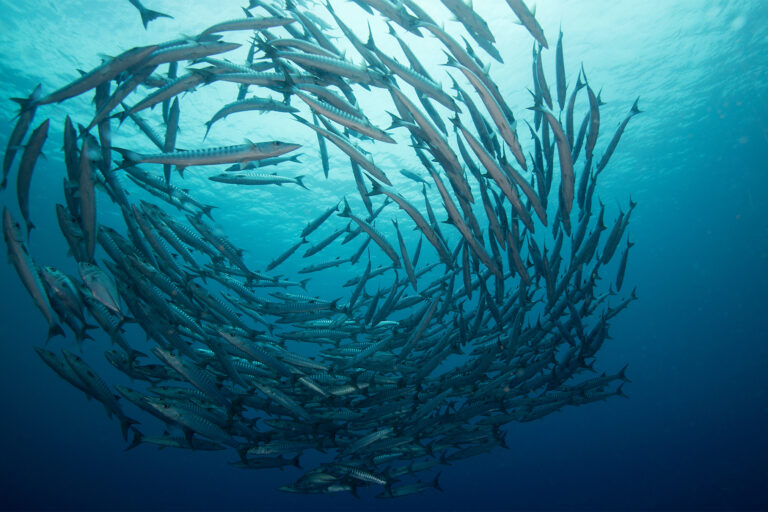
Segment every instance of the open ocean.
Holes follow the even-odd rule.
[[[439,467],[441,492],[433,490],[395,500],[376,500],[377,491],[360,487],[358,495],[288,494],[276,489],[302,476],[298,468],[243,470],[226,463],[238,458],[232,450],[204,452],[141,445],[127,452],[116,421],[107,419],[102,406],[62,380],[35,354],[34,346],[79,353],[110,383],[132,384],[100,355],[110,348],[108,337],[96,331],[80,353],[70,331],[45,343],[46,323],[10,264],[0,266],[0,510],[768,510],[768,2],[762,0],[693,0],[615,1],[538,0],[535,13],[551,45],[542,55],[553,95],[555,78],[554,45],[561,27],[569,95],[582,62],[594,92],[601,91],[601,135],[596,151],[600,155],[637,96],[642,114],[632,119],[595,192],[605,206],[607,228],[631,200],[637,203],[626,234],[635,245],[629,255],[622,297],[636,287],[638,299],[611,321],[610,336],[596,357],[595,370],[614,373],[627,363],[626,396],[563,409],[532,422],[511,422],[504,427],[508,447]],[[236,95],[236,84],[217,83],[180,97],[181,119],[176,148],[193,149],[272,139],[302,143],[302,160],[265,171],[305,176],[306,190],[295,185],[247,187],[209,182],[210,169],[191,167],[171,180],[203,203],[216,206],[212,217],[236,246],[243,248],[250,268],[260,269],[294,243],[305,224],[346,196],[357,214],[365,211],[349,171],[349,159],[330,144],[330,178],[323,178],[315,134],[281,113],[238,114],[216,123],[204,142],[205,120]],[[137,10],[127,1],[0,1],[0,147],[6,147],[18,109],[9,97],[26,97],[39,82],[47,94],[101,63],[100,56],[197,33],[216,22],[242,17],[241,2],[226,0],[146,0],[147,7],[172,15],[143,28]],[[65,114],[86,125],[93,116],[92,91],[66,102],[40,107],[29,131],[50,117],[50,132],[31,184],[30,209],[34,224],[28,248],[39,266],[53,266],[78,275],[56,221],[54,204],[63,202],[61,183],[65,174],[61,145]],[[488,23],[505,64],[492,61],[489,72],[517,117],[531,120],[531,37],[504,0],[474,0],[474,8]],[[398,169],[419,165],[408,144],[366,146],[403,195],[422,205],[421,187],[400,175]],[[332,299],[350,293],[340,284],[362,272],[364,264],[339,266],[312,276],[306,292]],[[451,94],[444,54],[431,36],[407,39],[430,72]],[[361,108],[376,126],[388,128],[393,107],[386,92],[358,89]],[[364,41],[369,16],[352,1],[332,0],[336,11]],[[113,120],[113,145],[150,152],[155,150],[128,121],[119,129]],[[97,189],[98,222],[117,227],[123,219],[102,189]],[[419,4],[457,37],[461,29],[438,0],[419,0]],[[405,62],[379,15],[370,26],[381,49]],[[150,354],[152,345],[134,325],[125,331],[133,347]],[[296,254],[275,272],[292,279],[304,263]],[[0,200],[19,219],[13,179]],[[399,211],[402,232],[411,252],[419,237]],[[342,225],[336,217],[312,236],[315,243]],[[325,260],[350,254],[337,243],[324,251]],[[532,144],[523,121],[516,126],[527,153]],[[137,411],[137,419],[161,433],[159,422]],[[244,33],[224,33],[224,39],[247,43]],[[584,116],[587,94],[581,93],[576,122]],[[310,8],[327,20],[328,12],[320,1]],[[393,225],[386,219],[376,225],[391,235]],[[347,43],[349,58],[361,61]],[[245,59],[246,43],[235,58]],[[159,119],[159,107],[146,115]],[[134,104],[146,91],[130,96]],[[616,260],[606,272],[615,276]],[[378,264],[387,258],[377,249]]]

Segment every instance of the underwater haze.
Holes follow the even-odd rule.
[[[562,29],[569,96],[582,67],[595,94],[600,93],[602,125],[595,155],[600,155],[638,96],[642,114],[632,118],[595,192],[595,206],[605,204],[607,235],[619,214],[636,202],[625,236],[633,245],[616,305],[636,287],[637,299],[611,321],[610,331],[587,379],[628,366],[621,396],[563,409],[531,422],[510,422],[503,427],[507,446],[441,466],[423,477],[428,484],[440,470],[439,488],[392,500],[379,500],[365,484],[353,493],[301,494],[278,491],[303,475],[297,467],[246,471],[233,465],[237,452],[161,449],[144,444],[127,451],[116,420],[107,418],[103,407],[50,371],[33,348],[67,349],[87,359],[109,384],[135,385],[100,356],[112,347],[106,334],[96,331],[80,352],[71,333],[45,341],[48,327],[11,264],[0,265],[0,411],[0,509],[44,510],[756,510],[768,508],[768,330],[765,323],[768,286],[768,3],[760,0],[678,0],[643,2],[539,0],[534,13],[550,44],[541,54],[555,100],[555,44]],[[175,148],[189,150],[271,140],[302,144],[300,162],[287,162],[262,172],[303,177],[304,188],[294,183],[253,187],[210,181],[223,167],[190,167],[170,179],[203,204],[215,206],[212,216],[252,269],[263,269],[298,240],[303,226],[346,198],[353,212],[363,218],[365,208],[351,175],[349,158],[329,143],[329,177],[323,175],[316,134],[282,112],[238,113],[213,124],[206,138],[205,123],[237,94],[237,84],[216,82],[179,96],[180,119]],[[127,1],[0,2],[0,118],[0,145],[7,146],[19,107],[8,98],[27,97],[39,82],[46,95],[124,50],[200,33],[214,23],[243,17],[242,1],[145,0],[146,7],[174,16],[155,19],[144,29],[137,9]],[[37,264],[78,274],[56,220],[54,204],[64,202],[61,186],[66,173],[61,144],[65,115],[86,125],[93,117],[92,92],[60,103],[40,106],[29,132],[50,117],[50,131],[31,183],[30,210],[35,225],[27,245]],[[527,153],[533,147],[524,120],[532,123],[531,36],[504,0],[474,0],[473,9],[488,22],[504,64],[477,50],[518,120],[517,132]],[[402,196],[422,206],[422,187],[398,172],[410,168],[428,180],[403,127],[390,130],[398,144],[362,142]],[[286,279],[312,277],[305,292],[331,300],[351,293],[342,283],[363,273],[366,261],[305,275],[296,272],[311,261],[300,257],[309,243],[274,271]],[[374,41],[383,52],[405,62],[381,15],[371,16],[353,1],[331,0],[335,11],[363,41],[367,39],[369,19]],[[420,38],[398,29],[429,72],[453,97],[442,48],[431,35]],[[377,127],[388,128],[395,110],[386,89],[356,89],[360,108]],[[398,247],[390,218],[396,218],[411,256],[421,235],[404,212],[390,205],[376,225]],[[144,153],[157,152],[135,124],[112,122],[113,145]],[[416,2],[458,40],[464,29],[439,0]],[[123,216],[102,189],[96,187],[99,224],[122,226]],[[223,32],[224,40],[244,44],[227,58],[243,63],[249,39],[244,32]],[[317,262],[349,257],[358,243],[330,246]],[[135,325],[125,329],[132,346],[147,354],[153,346]],[[314,244],[345,224],[336,214],[311,237]],[[337,29],[332,40],[355,62],[363,61]],[[15,181],[0,196],[17,219]],[[296,2],[326,20],[331,20],[323,2]],[[390,260],[372,241],[369,251],[374,267]],[[152,197],[120,178],[133,201]],[[576,114],[577,127],[590,107],[582,90]],[[615,260],[605,273],[602,293],[607,292],[618,265]],[[367,288],[389,295],[390,276]],[[462,237],[443,222],[452,251]],[[536,225],[547,248],[555,243],[545,226]],[[435,251],[424,238],[423,257],[439,262]],[[551,193],[548,214],[555,218],[557,192]],[[455,140],[447,110],[441,107],[451,141]],[[304,103],[292,100],[307,120],[312,118]],[[305,470],[318,462],[311,455],[301,458]],[[433,206],[440,200],[433,183],[429,190]],[[160,106],[142,113],[160,120]],[[425,284],[439,277],[443,267],[424,278]],[[158,421],[144,414],[140,428],[153,423]],[[128,97],[133,105],[150,89]]]

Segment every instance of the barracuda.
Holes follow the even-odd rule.
[[[112,149],[119,152],[129,162],[133,164],[140,163],[155,163],[176,165],[181,170],[189,166],[239,163],[244,165],[248,162],[277,156],[297,150],[301,145],[275,141],[254,143],[249,141],[244,144],[213,148],[147,155],[134,152],[126,149],[113,147]]]

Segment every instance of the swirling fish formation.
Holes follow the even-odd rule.
[[[19,103],[21,109],[4,156],[3,189],[23,146],[15,180],[25,234],[7,204],[3,210],[3,232],[10,259],[49,327],[48,337],[63,335],[66,324],[81,347],[97,324],[115,345],[103,355],[133,383],[108,385],[85,358],[69,349],[35,348],[43,361],[63,379],[100,403],[118,420],[130,447],[146,444],[195,450],[233,450],[231,464],[246,469],[298,467],[305,451],[319,462],[281,490],[304,493],[353,492],[376,485],[382,499],[438,488],[439,467],[506,445],[504,425],[538,419],[561,409],[624,395],[625,371],[597,374],[592,365],[608,334],[610,321],[636,298],[635,293],[621,295],[630,241],[620,250],[635,202],[606,228],[603,205],[594,204],[596,186],[631,118],[640,112],[636,101],[597,159],[601,101],[582,70],[568,92],[561,32],[555,51],[556,91],[550,92],[543,64],[548,44],[541,27],[522,0],[506,1],[533,38],[533,106],[524,150],[517,119],[475,47],[502,63],[487,23],[463,0],[442,0],[472,40],[461,43],[432,20],[415,0],[353,0],[357,6],[308,5],[251,0],[245,18],[217,23],[196,36],[128,50],[44,97],[41,85]],[[212,207],[171,182],[173,168],[228,165],[209,180],[242,186],[304,185],[305,176],[262,172],[266,166],[296,167],[298,143],[265,141],[190,150],[176,150],[182,92],[198,99],[212,82],[231,82],[238,93],[206,123],[205,133],[229,115],[269,111],[318,140],[319,160],[327,179],[332,151],[349,157],[349,197],[363,200],[356,212],[345,197],[297,233],[297,242],[263,269],[255,269],[213,220]],[[39,109],[95,90],[95,112],[71,112],[86,121],[78,132],[69,115],[63,122],[63,203],[55,205],[59,226],[77,266],[77,273],[40,265],[27,249],[32,223],[29,191],[35,163],[48,136],[48,118],[22,144]],[[306,258],[333,247],[342,254],[355,238],[359,244],[344,257],[305,266],[297,274],[349,276],[344,299],[328,300],[302,292],[308,280],[290,280],[273,272],[306,243]],[[364,44],[342,20],[342,14],[364,15],[384,19],[402,51],[402,61],[379,50],[371,33]],[[448,58],[445,72],[454,84],[450,93],[427,71],[407,41],[415,37],[437,39]],[[365,145],[395,144],[414,154],[420,165],[398,171],[371,159]],[[386,92],[393,125],[386,130],[374,125],[358,105],[357,96],[371,90]],[[155,153],[111,146],[111,134],[133,123],[157,149]],[[104,194],[123,218],[120,228],[98,222],[96,196]],[[223,35],[248,34],[250,45],[244,63],[221,58],[241,45],[222,40]],[[397,189],[406,178],[420,183],[423,202]],[[145,24],[164,15],[133,1]],[[338,226],[326,239],[316,239],[312,233],[327,222]],[[573,122],[577,103],[586,112],[580,125]],[[416,248],[406,236],[414,228],[420,233]],[[317,180],[319,165],[302,165]],[[384,209],[400,221],[384,222]],[[161,114],[164,135],[154,131]],[[342,35],[344,52],[331,39]],[[612,283],[600,284],[606,271]]]

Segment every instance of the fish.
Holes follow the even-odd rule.
[[[541,51],[535,52],[535,76],[537,89],[549,109],[553,110],[553,104],[549,88],[546,81],[546,77],[543,70],[542,57]]]
[[[149,22],[161,17],[172,18],[172,16],[156,11],[151,10],[147,8],[138,0],[128,0],[139,12],[141,17],[142,23],[146,31],[148,27]]]
[[[124,316],[120,304],[120,297],[117,286],[107,273],[94,264],[87,262],[80,262],[78,266],[79,275],[94,298],[100,302],[106,307],[119,316]]]
[[[333,18],[336,24],[350,43],[354,46],[355,50],[360,54],[371,67],[376,68],[380,70],[384,70],[384,66],[381,62],[366,44],[365,44],[355,35],[354,31],[343,22],[337,15],[330,2],[328,0],[324,5]]]
[[[267,271],[271,271],[291,256],[302,244],[306,243],[306,240],[302,234],[302,237],[297,243],[290,247],[283,253],[277,257],[268,264],[266,268]]]
[[[411,69],[400,64],[373,46],[371,50],[375,51],[377,56],[391,72],[395,74],[411,85],[417,90],[429,97],[437,101],[447,108],[455,112],[461,112],[453,99],[442,88],[439,84]]]
[[[446,263],[449,263],[450,259],[446,245],[440,234],[427,221],[415,206],[414,206],[392,188],[386,186],[372,180],[372,188],[371,195],[385,194],[403,209],[413,220],[421,231],[436,250],[441,260]]]
[[[25,222],[27,230],[27,238],[29,238],[30,231],[35,227],[30,218],[29,204],[31,180],[34,169],[48,135],[49,119],[47,119],[33,131],[25,148],[19,165],[17,181],[17,199],[20,211]]]
[[[401,169],[400,172],[402,175],[418,183],[422,183],[429,187],[432,185],[422,177],[416,173],[407,169]]]
[[[99,108],[94,118],[86,128],[87,131],[100,123],[132,92],[147,79],[156,68],[156,66],[146,66],[133,73],[129,79],[122,81],[112,94]]]
[[[562,199],[563,214],[568,216],[571,210],[575,193],[574,192],[575,182],[570,149],[565,133],[562,127],[553,114],[549,111],[543,111],[544,114],[554,134],[560,162],[561,178],[560,196]]]
[[[495,98],[491,91],[476,74],[464,66],[458,65],[459,68],[473,85],[480,96],[488,111],[499,130],[501,135],[520,166],[527,171],[527,164],[519,142],[514,129],[510,123],[502,108]]]
[[[306,30],[311,34],[312,38],[316,40],[318,44],[336,56],[341,56],[341,53],[325,35],[318,25],[296,6],[292,0],[286,0],[286,9],[298,19]]]
[[[572,152],[574,151],[574,136],[573,119],[575,103],[575,100],[578,93],[586,84],[581,79],[582,74],[580,70],[577,80],[577,83],[569,98],[566,114],[566,132],[568,141]]]
[[[261,185],[274,184],[280,186],[284,184],[291,183],[296,184],[305,189],[309,190],[303,182],[305,175],[300,175],[292,177],[286,176],[280,176],[275,173],[271,174],[249,173],[241,172],[239,173],[225,173],[209,177],[209,180],[222,183],[245,185]]]
[[[344,228],[336,230],[329,235],[327,237],[311,247],[304,253],[303,257],[308,257],[318,253],[331,244],[335,240],[339,238],[344,233],[349,231],[349,226],[345,226]]]
[[[378,73],[361,66],[357,66],[343,59],[314,54],[298,52],[278,51],[277,58],[288,60],[300,66],[311,73],[316,72],[329,73],[327,74],[336,75],[362,85],[369,86],[379,83],[381,79]]]
[[[417,290],[417,283],[411,260],[408,254],[407,249],[398,225],[396,220],[394,218],[393,221],[397,234],[400,251],[406,271],[409,280],[414,290]]]
[[[636,115],[643,112],[638,107],[639,98],[637,98],[631,108],[630,111],[620,124],[600,160],[597,165],[596,172],[599,173],[604,169],[617,146],[620,139],[630,120]]]
[[[589,99],[590,108],[589,123],[589,128],[587,134],[585,153],[587,160],[591,161],[593,152],[598,136],[599,132],[600,118],[599,107],[601,103],[599,99],[595,95],[593,91],[589,85],[587,85],[587,91]]]
[[[407,12],[403,4],[397,0],[355,0],[357,4],[366,9],[369,13],[371,8],[377,11],[387,18],[400,26],[404,29],[420,37],[418,19]]]
[[[565,108],[566,89],[565,68],[564,61],[562,39],[563,35],[562,30],[560,30],[556,49],[556,73],[557,95],[558,104],[561,111]]]
[[[141,62],[159,48],[156,44],[148,46],[132,48],[113,58],[107,60],[101,65],[86,73],[78,79],[38,100],[36,105],[43,105],[61,102],[84,93],[107,81],[111,80],[124,71],[136,65]]]
[[[344,202],[344,206],[341,212],[337,212],[339,216],[349,218],[361,227],[371,238],[385,253],[392,261],[395,267],[400,267],[400,260],[393,248],[382,234],[377,231],[374,227],[370,225],[362,219],[353,214],[349,205],[345,197]]]
[[[380,169],[345,137],[334,132],[309,123],[299,116],[294,115],[294,119],[305,125],[332,142],[352,159],[356,163],[375,177],[386,184],[391,186],[391,183],[384,172]]]
[[[620,262],[619,268],[617,272],[616,283],[616,291],[620,292],[624,281],[624,276],[626,271],[626,267],[627,263],[629,250],[634,244],[629,241],[629,238],[627,241],[627,245],[622,255]]]
[[[178,97],[173,99],[173,102],[169,109],[166,124],[166,133],[163,148],[163,152],[167,153],[172,152],[175,150],[179,121],[180,112],[179,101]],[[170,186],[171,164],[164,164],[164,169],[163,169],[166,186]]]
[[[507,0],[508,4],[522,24],[543,48],[548,48],[548,44],[542,28],[535,17],[535,13],[531,12],[523,0]]]
[[[112,149],[118,152],[131,164],[148,163],[157,163],[174,165],[181,171],[189,166],[225,164],[230,163],[239,163],[243,165],[251,161],[279,156],[299,149],[301,145],[277,141],[261,142],[255,143],[250,140],[243,144],[196,150],[184,150],[167,153],[153,154],[141,154],[126,149],[114,147]]]
[[[165,43],[152,52],[142,64],[149,66],[186,60],[192,61],[203,58],[237,49],[240,45],[236,43],[229,43],[225,41],[219,41],[217,36],[209,36],[205,37],[198,37],[197,40],[184,39]],[[209,79],[212,78],[204,73],[202,70],[198,70],[197,73],[202,73],[204,78]],[[167,84],[169,86],[177,82],[174,81]]]
[[[210,120],[205,123],[206,127],[205,140],[212,126],[215,122],[225,118],[234,113],[243,112],[254,111],[299,112],[296,108],[287,103],[279,102],[268,98],[252,97],[233,102],[226,105],[216,112]]]
[[[120,119],[123,120],[157,104],[169,100],[182,93],[194,90],[199,85],[210,78],[200,70],[193,69],[192,71],[167,83],[167,84],[146,96],[146,97],[131,107],[127,108],[124,112],[120,114]]]
[[[18,115],[18,119],[10,136],[4,153],[2,182],[0,182],[0,190],[4,190],[7,185],[7,179],[16,153],[21,147],[23,139],[31,124],[35,114],[38,103],[42,96],[42,85],[38,84],[28,98],[10,98],[19,105],[20,111]]]
[[[260,31],[266,29],[284,26],[297,20],[285,17],[247,17],[245,18],[231,20],[215,24],[201,32],[199,36],[204,36],[225,31],[250,30]]]
[[[554,61],[556,87],[549,93],[544,31],[522,1],[507,2],[532,35],[533,108],[515,116],[478,46],[513,74],[521,63],[510,59],[483,18],[465,0],[441,0],[462,24],[461,34],[440,27],[416,0],[355,0],[359,22],[370,22],[365,44],[345,22],[339,3],[249,1],[242,20],[209,20],[176,39],[127,51],[42,99],[39,87],[24,101],[3,161],[7,178],[40,102],[59,102],[95,88],[94,106],[65,103],[63,162],[64,201],[53,209],[80,277],[36,263],[53,255],[32,253],[7,205],[3,211],[3,232],[12,265],[48,325],[48,339],[69,327],[79,348],[101,329],[115,346],[103,354],[111,366],[101,378],[65,337],[61,354],[35,347],[45,366],[118,418],[128,450],[142,444],[237,454],[228,462],[239,469],[283,469],[297,476],[280,490],[321,495],[372,487],[379,498],[395,498],[440,489],[438,465],[454,465],[499,448],[513,448],[504,435],[508,423],[534,421],[561,410],[625,394],[626,372],[590,374],[617,316],[637,299],[636,291],[623,295],[630,241],[622,246],[636,202],[614,215],[599,200],[602,173],[638,108],[636,100],[599,159],[593,157],[598,141],[601,102],[581,69],[569,92],[561,26]],[[256,115],[266,112],[272,122],[318,143],[299,160],[299,143],[271,141],[205,148],[212,126],[231,116],[229,129],[264,130]],[[24,149],[17,182],[23,219],[50,210],[28,190],[33,160],[45,138],[37,128]],[[203,177],[186,178],[184,185],[170,184],[171,167],[199,167]],[[579,91],[586,86],[590,109],[576,132],[573,121]],[[422,36],[448,57],[444,67],[407,37]],[[396,56],[377,33],[380,15],[405,58]],[[238,31],[248,43],[247,55],[220,35]],[[526,122],[532,138],[518,139],[517,122]],[[135,389],[122,386],[111,386],[121,374],[135,382]],[[207,122],[192,114],[201,104],[209,107]],[[357,194],[367,215],[352,212]],[[73,119],[91,120],[79,129],[80,149]],[[583,151],[587,157],[575,176],[574,165]],[[210,185],[210,181],[252,187],[248,189]],[[341,151],[341,160],[327,148],[328,140]],[[112,150],[124,159],[112,165]],[[621,248],[621,262],[609,263]],[[277,189],[255,185],[296,185]],[[213,208],[227,204],[226,216]],[[389,114],[392,125],[378,126]]]
[[[63,350],[64,360],[80,379],[84,386],[88,389],[88,393],[103,404],[109,416],[113,414],[119,419],[124,438],[127,438],[128,429],[134,424],[138,424],[138,421],[126,416],[115,397],[105,383],[83,359],[67,350]]]
[[[463,176],[460,163],[457,156],[448,143],[431,121],[396,87],[390,87],[389,91],[394,99],[402,104],[414,118],[420,130],[409,129],[417,138],[422,138],[436,158],[443,164],[452,186],[456,187],[462,197],[469,202],[473,202],[471,191]]]
[[[533,232],[534,227],[530,215],[525,207],[520,200],[519,196],[507,177],[495,161],[491,155],[489,155],[474,136],[463,126],[458,118],[454,118],[453,121],[465,138],[491,177],[499,187],[515,209],[525,225]]]
[[[372,125],[367,119],[353,116],[330,105],[324,105],[308,96],[294,89],[293,94],[303,100],[316,114],[321,115],[357,132],[377,140],[388,143],[396,143],[393,139],[382,130]]]
[[[88,324],[84,315],[84,306],[81,294],[73,280],[64,273],[52,267],[42,267],[40,271],[40,275],[53,309],[62,321],[71,328],[76,337],[76,341],[80,343],[86,339],[92,339],[86,330],[96,328],[96,326]]]
[[[28,250],[24,243],[20,233],[20,226],[13,218],[7,207],[3,207],[3,233],[8,252],[9,258],[21,280],[37,307],[43,314],[49,326],[47,339],[58,335],[65,336],[64,331],[58,323],[49,301],[48,296],[45,292],[36,264],[29,254]]]
[[[88,155],[89,151],[88,139],[84,139],[80,160],[79,192],[80,198],[79,206],[80,214],[80,222],[85,243],[85,252],[84,257],[89,261],[93,261],[95,252],[95,246],[97,230],[96,219],[96,209],[95,188],[92,169]]]

